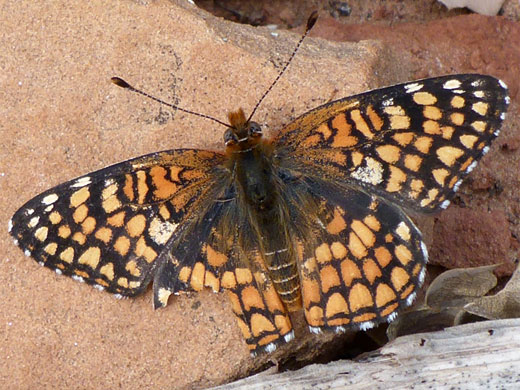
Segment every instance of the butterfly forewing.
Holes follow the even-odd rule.
[[[310,111],[285,127],[275,141],[279,147],[279,157],[291,161],[295,169],[316,171],[316,175],[335,181],[356,185],[412,209],[425,212],[446,208],[464,178],[476,165],[478,160],[488,151],[491,141],[497,136],[509,102],[506,85],[491,76],[464,74],[422,80],[371,91],[330,103]]]
[[[201,208],[201,202],[209,188],[214,187],[219,175],[213,171],[216,164],[222,161],[222,155],[210,152],[191,150],[176,150],[148,155],[114,165],[59,185],[32,199],[16,212],[11,221],[10,231],[19,246],[42,265],[74,278],[124,296],[136,295],[143,290],[152,278],[157,260],[181,223],[191,216],[191,212]]]

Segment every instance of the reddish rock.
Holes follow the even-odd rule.
[[[433,244],[430,250],[430,263],[434,265],[441,265],[449,269],[474,267],[494,264],[507,263],[496,271],[497,275],[510,274],[514,268],[514,265],[509,257],[509,251],[511,244],[511,235],[509,229],[509,223],[504,212],[496,210],[492,212],[451,206],[436,218],[434,229]]]

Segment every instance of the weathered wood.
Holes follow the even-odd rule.
[[[520,318],[506,320],[488,321],[452,327],[438,332],[416,334],[397,338],[379,350],[360,360],[332,362],[326,365],[311,365],[297,371],[274,374],[263,373],[229,384],[213,388],[221,390],[289,389],[293,390],[310,389],[318,390],[327,389],[442,389],[520,389]]]

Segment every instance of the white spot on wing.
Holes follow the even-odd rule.
[[[90,176],[86,176],[76,180],[70,187],[74,188],[83,187],[87,185],[91,184],[91,178]]]
[[[52,204],[58,200],[59,198],[57,194],[49,194],[43,198],[41,202],[46,205],[48,205]]]
[[[445,200],[441,203],[440,208],[442,209],[446,209],[450,204],[450,200]]]
[[[10,233],[12,230],[13,226],[12,219],[9,219],[8,224],[8,232]]]
[[[314,334],[321,334],[322,332],[321,328],[317,327],[309,326],[309,331]]]
[[[294,337],[294,330],[292,330],[284,336],[284,338],[285,342],[289,342],[294,339],[295,335]]]
[[[482,80],[475,80],[477,81],[473,81],[471,84],[471,86],[476,87],[478,87],[482,85]]]
[[[425,262],[427,263],[429,258],[428,251],[426,246],[424,242],[422,240],[420,244],[420,245],[423,256],[425,258]],[[449,200],[448,203],[449,205]]]
[[[383,106],[385,107],[393,105],[393,98],[389,98],[389,99],[384,100],[382,103]]]
[[[483,91],[479,90],[480,91],[475,91],[474,90],[473,95],[478,98],[483,98],[485,95]]]
[[[26,209],[25,211],[27,216],[29,216],[33,214],[34,213],[34,209],[28,208],[30,209]]]
[[[473,161],[468,167],[466,170],[467,173],[468,171],[468,173],[472,171],[477,165],[477,161]]]
[[[151,222],[148,231],[150,238],[155,242],[160,245],[164,245],[170,238],[176,229],[179,224],[173,224],[167,221],[161,222],[159,218],[154,218]]]
[[[275,343],[272,343],[268,344],[265,348],[265,350],[267,353],[271,353],[275,351],[277,347],[277,345]]]
[[[500,118],[501,120],[505,120],[506,116],[505,112],[503,112],[500,114]]]
[[[508,88],[505,82],[500,79],[498,81],[499,83],[502,88],[506,89]]]
[[[354,172],[352,172],[351,176],[361,181],[369,184],[376,185],[380,184],[383,180],[383,167],[381,163],[371,157],[367,157],[365,160],[366,165],[358,167]]]
[[[460,80],[454,79],[452,79],[447,81],[443,84],[443,88],[446,89],[454,89],[459,88],[461,84]]]
[[[58,275],[62,275],[62,271],[60,269],[56,268],[55,271],[56,274]]]
[[[374,327],[375,325],[375,323],[371,321],[369,321],[362,323],[360,326],[360,330],[365,331]]]
[[[387,318],[387,322],[389,323],[393,321],[397,316],[399,314],[396,312],[394,312],[390,314]]]
[[[455,184],[453,188],[453,191],[456,192],[457,192],[462,182],[462,179],[459,179]]]
[[[459,89],[455,90],[452,91],[452,92],[457,94],[461,94],[465,93],[465,90]]]
[[[410,294],[406,300],[406,305],[409,306],[412,304],[416,297],[416,293],[414,292],[411,294]]]
[[[40,218],[39,216],[36,216],[32,218],[29,222],[27,226],[30,228],[34,228],[38,223]]]
[[[335,333],[342,333],[346,332],[346,329],[342,326],[336,326],[334,329]]]
[[[54,207],[54,205],[50,205],[48,206],[43,210],[47,213],[49,213]]]
[[[425,269],[422,269],[420,273],[418,278],[420,286],[421,285],[422,285],[424,281],[425,277],[425,273],[426,273]]]
[[[403,222],[400,222],[395,230],[396,232],[403,240],[408,241],[410,238],[410,231],[409,227]]]
[[[94,284],[96,285],[93,285],[93,287],[100,291],[103,291],[105,288],[102,286],[98,284]]]
[[[45,265],[43,261],[39,261],[38,264],[43,267]]]
[[[408,84],[403,87],[406,89],[406,93],[412,93],[420,90],[423,88],[423,84],[417,83],[411,83],[413,84]]]
[[[482,150],[483,155],[487,154],[488,153],[490,149],[489,146],[485,146]]]
[[[84,282],[84,281],[83,277],[76,275],[72,275],[72,279],[73,279],[80,282]]]
[[[19,241],[16,239],[13,240],[13,241],[16,246],[19,246]]]
[[[114,297],[117,299],[123,299],[124,297],[120,294],[114,294]]]

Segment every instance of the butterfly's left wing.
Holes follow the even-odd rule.
[[[407,208],[423,212],[432,212],[446,207],[463,180],[487,151],[492,141],[498,134],[509,103],[507,88],[503,82],[490,76],[474,74],[461,74],[421,80],[371,91],[329,103],[308,112],[283,128],[274,141],[279,159],[290,165],[292,170],[340,183],[348,183],[384,197]]]
[[[123,296],[134,296],[143,291],[152,279],[162,260],[171,249],[174,236],[207,208],[208,202],[223,183],[220,167],[224,159],[222,154],[199,150],[179,149],[150,154],[113,165],[62,184],[48,190],[30,200],[15,213],[10,222],[9,231],[22,250],[41,264],[57,272],[88,283],[98,288]]]

